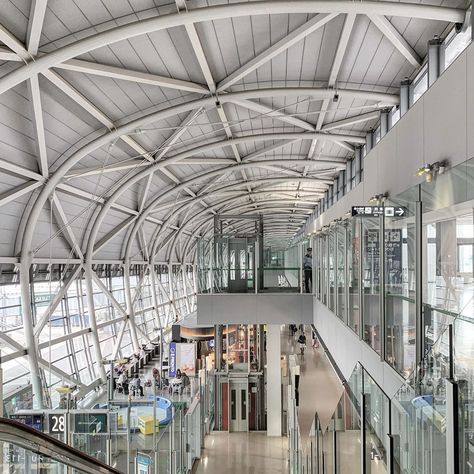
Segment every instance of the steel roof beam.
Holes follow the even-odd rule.
[[[18,55],[20,59],[26,63],[32,59],[31,55],[27,51],[22,43],[8,30],[4,26],[0,24],[0,41]],[[33,77],[37,74],[32,74]]]
[[[32,76],[28,82],[28,87],[30,94],[33,114],[33,121],[35,134],[36,138],[35,142],[38,155],[39,168],[43,177],[47,178],[49,174],[49,166],[47,154],[46,142],[41,99],[41,95],[38,76]]]
[[[65,239],[68,243],[78,258],[83,258],[81,248],[71,228],[66,215],[63,209],[60,201],[56,193],[54,193],[52,201],[53,209],[53,213],[56,220],[59,228]]]
[[[400,53],[409,61],[411,65],[417,68],[421,66],[422,62],[416,51],[411,46],[392,24],[385,16],[373,13],[368,15],[370,19]]]
[[[136,233],[143,221],[147,218],[148,214],[154,210],[167,195],[169,193],[162,193],[152,199],[150,204],[139,217],[135,224],[134,228],[128,239],[126,254],[130,251],[130,244],[133,239],[133,235]],[[318,182],[328,184],[332,180],[328,180],[316,178],[280,178],[267,178],[258,180],[258,183],[269,182],[276,182],[282,180],[287,182],[296,181],[307,180],[313,183]],[[221,170],[208,172],[194,178],[191,178],[187,183],[189,184],[194,183],[206,178],[213,178],[219,176],[220,173],[225,173],[228,171],[222,168]],[[164,231],[170,223],[172,218],[172,215],[167,217],[158,231],[156,236],[151,239],[154,241],[153,245],[155,245],[159,235],[164,232]],[[120,191],[117,191],[105,205],[107,206],[111,206],[114,200],[120,195]],[[179,210],[175,210],[172,214],[179,214],[190,205],[194,203],[185,203]],[[235,165],[235,167],[247,167],[255,165],[254,163],[243,163],[239,165]],[[235,187],[242,186],[246,182],[230,185],[230,187]],[[269,160],[261,163],[268,164],[266,163],[274,164],[276,160]],[[208,195],[200,194],[196,199],[201,199]],[[301,160],[291,160],[294,162],[298,161],[301,162]],[[104,209],[101,214],[105,214]],[[95,225],[93,230],[95,233]],[[178,192],[178,189],[173,190]],[[155,253],[152,250],[152,255]],[[97,218],[100,220],[101,216]],[[310,165],[314,160],[311,161]]]
[[[180,125],[180,127],[174,131],[168,139],[161,145],[159,150],[155,153],[154,158],[155,161],[160,159],[166,155],[171,148],[180,138],[184,134],[191,123],[198,117],[202,110],[202,106],[196,110],[191,111]],[[139,203],[139,210],[141,211],[145,205],[149,190],[153,179],[153,175],[150,175],[147,179],[143,191],[142,196]]]
[[[27,224],[23,233],[22,248],[22,255],[26,256],[30,251],[36,223],[49,196],[60,183],[66,173],[83,158],[97,149],[130,132],[151,123],[192,110],[198,107],[214,104],[214,98],[205,98],[158,111],[131,121],[95,139],[68,157],[50,177],[33,205]],[[241,93],[225,94],[224,99],[228,96],[232,97],[248,98],[270,96],[274,96],[282,92],[282,89],[260,89]],[[345,94],[351,97],[361,97],[371,98],[377,101],[386,99],[398,103],[398,97],[389,94],[385,94],[345,90]],[[310,88],[283,88],[283,95],[306,94],[311,97],[318,96],[324,96],[329,92],[322,89],[317,90]],[[147,176],[149,172],[153,173],[166,164],[179,161],[191,155],[183,153],[159,162],[151,165],[148,170],[142,170],[147,172],[142,174],[138,173],[141,177]],[[299,138],[300,135],[288,138]],[[277,139],[281,139],[280,134]],[[200,151],[204,151],[202,146]],[[268,134],[265,139],[269,138]]]
[[[328,81],[329,87],[333,87],[336,83],[337,79],[340,69],[350,38],[353,28],[356,17],[356,13],[348,13],[345,19],[341,35],[340,35],[338,44],[332,66]]]
[[[296,29],[266,50],[261,53],[238,69],[231,74],[225,79],[218,84],[217,92],[221,92],[233,85],[247,75],[303,39],[310,34],[322,27],[338,15],[336,12],[329,14],[319,14]]]
[[[28,181],[21,184],[12,189],[0,194],[0,207],[18,199],[20,197],[31,192],[41,186],[42,186],[42,182],[38,181]]]
[[[21,57],[17,54],[8,48],[2,47],[0,45],[0,60],[3,61],[22,61]]]
[[[30,13],[28,22],[27,35],[27,49],[29,53],[33,56],[37,56],[42,31],[43,23],[44,19],[48,0],[32,0],[30,9]]]
[[[344,55],[346,51],[356,17],[357,16],[353,13],[346,15],[343,27],[333,61],[328,80],[328,87],[333,89],[336,84],[337,79]],[[323,101],[316,125],[316,131],[320,131],[322,128],[330,102],[331,97],[327,97]],[[316,150],[317,140],[313,140],[309,148],[308,158],[312,158]],[[354,149],[350,147],[346,147],[350,152],[354,152]]]
[[[375,1],[354,2],[347,0],[295,0],[291,2],[283,2],[276,0],[270,1],[248,2],[229,4],[200,8],[186,12],[159,16],[116,27],[77,41],[38,58],[34,61],[11,72],[0,79],[0,94],[20,83],[33,75],[44,72],[48,69],[73,58],[91,51],[126,39],[143,35],[157,31],[194,23],[238,17],[247,17],[255,15],[288,14],[305,13],[303,14],[320,13],[375,14],[386,16],[397,16],[459,23],[463,23],[465,18],[465,9],[397,2]]]
[[[321,127],[321,131],[330,131],[339,128],[344,128],[348,126],[367,121],[380,118],[380,110],[375,111],[371,112],[350,117],[340,120],[325,124]]]
[[[201,94],[208,94],[209,90],[204,86],[187,81],[175,79],[148,73],[138,71],[130,70],[124,68],[106,65],[78,59],[71,59],[63,63],[58,64],[56,68],[104,77],[144,84]]]
[[[233,101],[234,104],[247,109],[251,110],[268,117],[273,118],[286,123],[308,131],[315,131],[315,126],[307,122],[296,117],[290,116],[279,110],[275,110],[268,106],[248,100],[243,100],[239,101]],[[256,118],[262,118],[261,116]]]

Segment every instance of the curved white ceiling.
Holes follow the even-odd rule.
[[[211,231],[214,213],[262,212],[273,241],[287,242],[304,222],[324,192],[377,121],[381,109],[397,105],[399,83],[419,70],[427,51],[427,41],[464,19],[465,3],[449,0],[436,5],[379,1],[371,2],[300,0],[232,3],[176,0],[176,4],[146,0],[4,0],[0,14],[0,61],[0,211],[5,231],[0,247],[0,258],[20,257],[26,260],[54,255],[58,259],[114,260],[193,260],[196,238]]]

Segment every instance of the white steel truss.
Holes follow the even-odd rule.
[[[15,181],[0,194],[0,210],[26,199],[30,199],[17,230],[13,253],[0,257],[0,264],[11,265],[21,293],[23,340],[15,340],[14,328],[5,327],[0,337],[10,352],[1,358],[6,363],[27,359],[37,407],[47,400],[43,393],[57,379],[78,385],[83,394],[107,378],[103,360],[137,348],[151,338],[156,328],[163,328],[196,309],[195,251],[197,239],[211,231],[213,214],[224,211],[247,213],[252,210],[273,215],[268,222],[275,237],[287,240],[299,229],[324,192],[364,140],[365,130],[350,130],[379,118],[381,109],[399,105],[399,97],[392,89],[380,90],[369,84],[343,84],[338,80],[358,15],[368,17],[412,68],[419,68],[424,61],[388,18],[399,17],[449,23],[464,23],[464,9],[421,4],[386,2],[352,2],[344,0],[263,1],[214,5],[188,10],[185,0],[176,0],[178,13],[160,14],[91,31],[78,40],[71,35],[60,48],[41,51],[41,41],[48,5],[47,0],[33,0],[23,42],[0,24],[0,58],[9,68],[0,78],[0,97],[25,82],[28,93],[35,161],[31,167],[2,155],[0,163],[3,182]],[[210,59],[205,38],[200,35],[199,24],[227,19],[292,14],[308,14],[307,20],[235,67],[222,77]],[[199,67],[190,80],[90,61],[87,54],[124,41],[173,28],[182,28]],[[272,83],[245,85],[249,76],[316,32],[345,19],[328,75],[321,84],[303,85]],[[167,104],[139,111],[136,115],[119,117],[98,106],[71,78],[82,74],[181,94]],[[48,141],[46,88],[71,102],[94,123],[93,132],[82,137],[58,159],[52,157]],[[49,223],[66,247],[69,257],[41,254],[36,237],[47,210]],[[98,164],[90,159],[104,148],[113,149],[117,140],[126,158]],[[152,137],[153,127],[168,120],[178,123],[159,144],[141,139]],[[74,226],[75,216],[66,204],[66,199],[73,199],[89,219],[84,234]],[[51,351],[52,346],[71,351],[70,373],[60,368]],[[334,96],[347,102],[347,115],[327,123],[329,113],[339,109]],[[33,298],[38,287],[48,294],[48,304],[40,309]],[[50,278],[48,291],[35,270],[45,264]],[[121,250],[115,260],[101,257],[121,239]],[[81,347],[87,364],[79,368],[76,355]],[[193,131],[203,126],[213,130],[197,136]],[[265,119],[273,128],[263,129],[257,122]],[[109,187],[99,192],[105,178],[111,177]],[[295,113],[299,104],[304,102],[306,113]],[[249,119],[241,120],[238,113],[250,111]],[[273,104],[280,100],[289,105],[278,107]],[[335,144],[333,155],[324,151]],[[86,185],[95,182],[97,191]]]

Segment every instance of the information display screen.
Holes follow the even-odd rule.
[[[43,415],[39,414],[10,414],[10,419],[14,420],[31,427],[39,431],[43,431]]]

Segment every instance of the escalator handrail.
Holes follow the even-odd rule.
[[[124,474],[118,470],[103,463],[95,458],[72,447],[61,441],[31,427],[14,420],[0,417],[0,441],[13,444],[27,450],[40,454],[84,472],[98,474]]]

